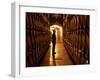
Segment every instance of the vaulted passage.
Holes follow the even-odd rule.
[[[50,30],[52,33],[53,35],[53,32],[51,31],[55,30],[56,32],[56,40],[55,53],[52,52],[53,45],[51,41],[50,47],[44,57],[40,64],[40,66],[50,66],[63,65],[69,65],[73,64],[73,63],[68,54],[64,46],[63,41],[63,36],[62,32],[63,34],[62,26],[56,25],[52,25],[51,27],[50,25]]]
[[[59,14],[41,13],[35,13],[27,12],[25,16],[26,16],[26,67],[49,66],[71,65],[84,64],[88,64],[90,63],[89,58],[90,53],[89,52],[89,15],[79,15],[63,14]]]

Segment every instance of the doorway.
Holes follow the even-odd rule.
[[[63,41],[63,31],[62,26],[56,25],[52,25],[51,27],[50,25],[50,30],[52,34],[54,29],[56,33],[56,42],[58,43],[62,43]]]

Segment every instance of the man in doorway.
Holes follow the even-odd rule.
[[[56,37],[55,30],[53,30],[52,39],[52,46],[53,44],[52,49],[53,54],[55,54],[55,49],[56,41]]]

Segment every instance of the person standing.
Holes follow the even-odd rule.
[[[55,49],[56,41],[56,37],[55,30],[53,30],[52,39],[52,46],[53,44],[52,48],[52,52],[55,53]]]

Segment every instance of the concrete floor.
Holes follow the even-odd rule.
[[[50,44],[50,48],[49,49],[44,57],[45,58],[41,61],[40,66],[53,66],[66,65],[72,65],[73,63],[68,55],[68,54],[65,49],[64,46],[64,44],[62,43],[56,43],[56,47],[55,50],[56,54],[52,54],[52,44]]]

